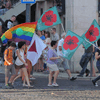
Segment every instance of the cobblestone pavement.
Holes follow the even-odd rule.
[[[22,86],[22,83],[20,78],[17,80],[16,81],[14,85],[15,89],[2,89],[2,88],[4,85],[4,74],[0,74],[0,100],[100,100],[100,82],[98,82],[99,87],[94,87],[93,84],[92,84],[90,79],[78,79],[74,81],[71,81],[65,78],[58,78],[57,81],[58,85],[59,83],[59,87],[47,87],[48,82],[48,78],[46,77],[36,77],[36,80],[32,81],[32,83],[30,84],[34,85],[34,88],[33,89],[29,89]]]

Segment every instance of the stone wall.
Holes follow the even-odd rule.
[[[66,0],[66,29],[67,29],[66,31],[70,29],[72,31],[81,36],[86,30],[88,30],[89,27],[94,19],[96,19],[98,23],[98,10],[97,12],[98,4],[98,0]],[[83,47],[82,49],[82,44],[77,50],[74,55],[71,61],[73,64],[74,62],[73,66],[70,67],[74,67],[73,70],[74,68],[74,72],[82,70],[81,69],[79,63],[81,57],[84,52]]]

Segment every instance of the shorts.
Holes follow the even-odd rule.
[[[58,64],[57,62],[58,67],[63,67],[65,71],[69,69],[70,69],[68,64],[68,60],[64,58],[62,58],[63,60],[62,62],[61,59],[58,59]]]
[[[8,65],[10,66],[5,66],[5,77],[9,77],[10,71],[11,73],[11,75],[15,75],[16,73],[14,65]]]
[[[25,67],[24,63],[23,65],[16,65],[15,63],[15,69],[20,69]]]
[[[48,66],[50,71],[58,71],[59,70],[56,64],[51,64],[47,63],[47,67]]]

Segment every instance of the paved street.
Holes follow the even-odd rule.
[[[83,78],[85,79],[80,78],[74,81],[71,81],[65,78],[61,78],[59,77],[57,81],[57,82],[59,85],[59,87],[47,87],[48,79],[47,77],[36,77],[36,80],[32,81],[32,83],[30,84],[34,85],[34,88],[32,89],[28,89],[22,86],[22,83],[20,78],[17,80],[16,81],[14,85],[15,89],[2,89],[2,86],[4,86],[4,74],[0,74],[0,100],[34,100],[32,99],[37,100],[95,100],[93,99],[98,100],[100,100],[100,86],[98,87],[94,87],[92,84],[90,79],[88,78],[89,79]],[[97,83],[100,85],[100,82]]]
[[[5,78],[4,73],[4,66],[0,66],[0,100],[34,100],[32,99],[37,100],[100,100],[100,80],[98,83],[99,87],[94,87],[91,81],[91,79],[90,77],[86,78],[87,77],[82,78],[78,78],[78,79],[74,81],[70,81],[68,78],[68,75],[64,72],[60,72],[58,77],[57,82],[59,85],[59,87],[47,87],[48,81],[48,74],[45,74],[41,72],[42,73],[38,73],[34,72],[33,75],[36,79],[37,80],[32,80],[31,86],[32,85],[34,85],[34,88],[30,89],[23,87],[22,84],[21,78],[17,79],[14,85],[15,89],[3,89],[4,85],[4,76]],[[77,74],[75,73],[73,74],[72,75],[72,76],[76,76]]]

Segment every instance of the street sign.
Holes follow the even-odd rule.
[[[35,3],[35,0],[21,0],[21,3]]]

